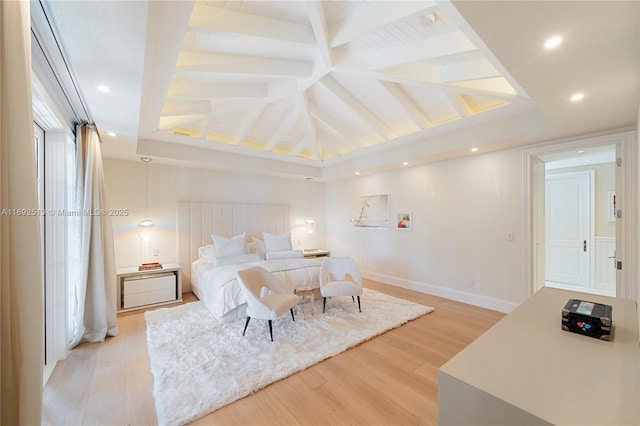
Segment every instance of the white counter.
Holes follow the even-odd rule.
[[[522,304],[479,338],[439,369],[439,425],[509,424],[606,425],[640,425],[639,389],[640,354],[636,302],[548,288],[543,288]],[[613,306],[614,336],[609,342],[561,330],[561,311],[569,298],[592,301]]]

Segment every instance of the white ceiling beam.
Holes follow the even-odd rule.
[[[211,111],[210,115],[213,117],[223,116],[245,111],[255,105],[256,101],[253,99],[242,99],[220,99],[210,100],[206,101],[211,103]]]
[[[432,127],[433,125],[424,113],[395,83],[384,81],[380,81],[381,84],[388,93],[393,101],[395,101],[398,106],[403,109],[414,123],[421,129]]]
[[[467,52],[476,50],[476,46],[469,40],[465,34],[460,31],[456,31],[442,36],[427,39],[386,50],[370,55],[368,61],[369,68],[376,70],[388,68],[403,64],[415,62]]]
[[[306,93],[302,92],[298,98],[298,100],[303,118],[303,122],[308,131],[308,135],[306,139],[308,139],[315,156],[316,160],[321,160],[321,152],[317,140],[317,131],[316,127],[311,118],[309,111],[309,102]]]
[[[488,79],[489,78],[501,77],[500,73],[492,63],[485,59],[476,61],[459,63],[441,66],[442,83],[449,83],[472,80]]]
[[[189,29],[201,32],[242,37],[248,37],[278,41],[311,48],[315,47],[316,41],[310,28],[306,26],[249,14],[221,8],[207,6],[203,4],[195,3],[189,24]]]
[[[503,77],[496,77],[494,78],[487,78],[479,80],[473,80],[457,82],[448,84],[450,87],[470,89],[471,90],[475,90],[479,93],[499,93],[506,97],[514,97],[518,94],[512,85]]]
[[[439,68],[425,64],[406,64],[395,68],[376,72],[371,72],[371,75],[381,80],[404,84],[409,86],[414,85],[444,92],[455,93],[460,93],[475,96],[481,96],[493,99],[500,99],[510,101],[518,100],[518,95],[509,93],[493,91],[459,85],[450,85],[439,83],[440,75]]]
[[[322,1],[312,1],[307,3],[308,15],[313,31],[317,45],[317,47],[322,65],[317,68],[329,69],[332,63],[331,56],[331,51],[328,40],[328,30],[325,17],[323,3]]]
[[[184,52],[180,54],[176,68],[176,72],[200,72],[235,75],[242,75],[262,77],[310,77],[314,65],[310,62],[250,56],[220,54],[192,53]]]
[[[301,140],[289,153],[290,156],[292,156],[296,157],[301,154],[304,150],[305,148],[309,147],[310,143],[314,143],[314,141],[308,136],[307,136]],[[321,159],[320,155],[315,154],[315,150],[313,155],[317,155],[316,159],[320,160]]]
[[[471,95],[480,95],[486,97],[511,101],[521,98],[504,78],[491,78],[485,77],[489,72],[487,67],[484,81],[474,82],[477,84],[464,84],[465,82],[446,84],[442,82],[445,77],[446,67],[422,63],[411,63],[399,65],[382,70],[369,70],[366,66],[367,57],[356,52],[346,52],[339,49],[333,53],[334,65],[331,71],[346,74],[373,77],[377,79],[410,85],[418,85],[440,91],[446,91]],[[474,74],[479,76],[479,71]],[[461,63],[459,67],[465,67]],[[471,72],[466,75],[471,76]]]
[[[211,102],[207,100],[203,100],[201,101],[166,101],[162,109],[161,116],[191,115],[198,114],[211,114]]]
[[[329,136],[333,135],[330,139],[324,138],[321,139],[321,146],[329,145],[331,149],[335,152],[343,153],[353,151],[366,146],[364,144],[358,146],[351,140],[333,128],[325,125],[326,129],[330,134]],[[323,153],[324,155],[329,149],[325,149]],[[320,131],[318,137],[320,142]],[[320,122],[324,125],[326,123]]]
[[[239,132],[235,136],[234,145],[239,145],[245,140],[264,110],[266,103],[264,104],[258,104],[246,114],[245,119],[241,124]]]
[[[360,116],[363,120],[386,140],[392,139],[397,136],[379,119],[365,106],[361,103],[335,80],[329,75],[327,75],[319,81],[319,82]]]
[[[202,139],[208,139],[208,134],[213,126],[215,121],[213,117],[209,117],[208,120],[207,120],[202,133],[201,136]]]
[[[139,135],[144,136],[156,131],[158,127],[158,122],[165,100],[165,96],[170,86],[174,68],[184,36],[184,30],[188,24],[192,9],[193,1],[184,1],[182,2],[149,2],[146,36],[147,41],[144,60],[144,74],[142,80],[142,87],[140,109]]]
[[[300,118],[300,108],[299,103],[294,102],[287,114],[284,120],[279,125],[277,130],[273,133],[264,149],[267,151],[273,151],[277,146],[281,140],[284,136]]]
[[[341,23],[335,30],[330,44],[333,48],[345,44],[365,35],[372,33],[402,20],[405,20],[414,15],[427,13],[437,6],[434,1],[412,1],[410,2],[379,2],[372,8],[362,13],[357,14]]]
[[[177,128],[183,127],[203,120],[207,118],[207,115],[198,114],[200,115],[175,116],[165,117],[160,117],[157,129],[167,131]]]
[[[339,137],[351,146],[361,148],[366,147],[353,132],[326,112],[314,105],[309,105],[309,111],[315,119],[322,123],[330,129],[334,131]]]
[[[246,84],[238,83],[209,83],[205,85],[201,84],[190,84],[171,85],[167,99],[191,99],[195,100],[202,99],[229,98],[263,98],[268,96],[269,89],[267,84],[259,83]]]
[[[471,110],[460,94],[449,93],[444,91],[443,94],[449,101],[456,111],[460,118],[463,118],[473,114]]]

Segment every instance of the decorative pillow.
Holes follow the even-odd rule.
[[[216,259],[217,263],[217,267],[220,267],[228,265],[236,264],[240,264],[253,262],[257,262],[261,260],[258,254],[252,253],[244,253],[246,254],[241,254],[226,256],[217,257]]]
[[[212,239],[214,244],[215,254],[217,258],[225,256],[231,256],[246,253],[246,235],[247,234],[243,233],[228,239],[222,236],[212,235]]]
[[[291,233],[280,235],[276,235],[263,232],[263,234],[266,250],[268,252],[275,251],[279,251],[292,250],[291,237]]]
[[[266,254],[266,260],[279,259],[285,259],[304,258],[303,250],[283,250],[281,251],[268,251]]]
[[[252,237],[252,244],[254,245],[254,249],[255,253],[259,255],[259,256],[263,261],[266,257],[266,250],[265,243],[264,241],[254,237]]]
[[[198,250],[199,259],[201,259],[209,263],[215,263],[215,250],[213,245],[205,245],[207,246],[200,247]]]

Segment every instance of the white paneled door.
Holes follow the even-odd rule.
[[[545,202],[546,242],[545,251],[546,281],[549,282],[584,287],[590,287],[590,270],[593,233],[591,220],[593,209],[593,201],[594,175],[593,171],[547,175],[546,180]]]

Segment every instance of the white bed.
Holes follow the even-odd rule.
[[[183,292],[192,291],[219,320],[225,321],[244,316],[245,305],[235,275],[238,270],[255,265],[263,267],[277,276],[293,291],[293,287],[305,284],[319,285],[319,275],[320,261],[316,259],[285,259],[252,261],[245,263],[214,267],[213,263],[200,259],[199,248],[212,244],[212,235],[224,236],[228,238],[244,233],[246,242],[250,243],[254,238],[262,239],[264,232],[276,235],[280,235],[292,232],[290,207],[286,205],[273,205],[230,203],[189,202],[178,202],[178,263],[182,266],[183,282]]]
[[[262,267],[276,276],[293,292],[294,288],[301,286],[319,286],[319,271],[321,262],[317,259],[302,259],[262,260],[255,262],[228,265],[217,267],[203,259],[196,260],[192,265],[191,272],[191,287],[193,292],[214,316],[222,322],[245,316],[246,304],[237,281],[236,273],[240,270],[255,266]]]

